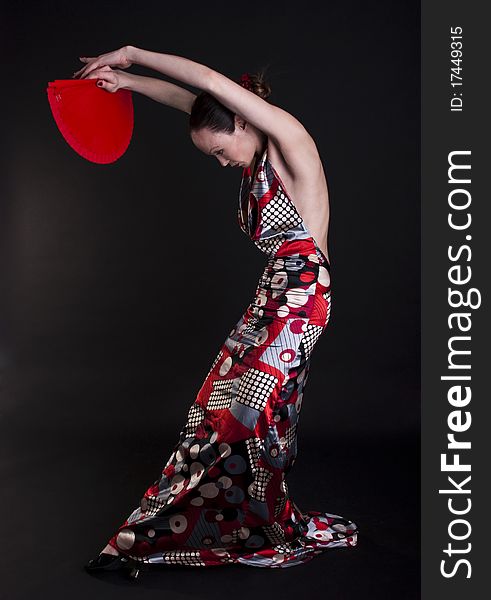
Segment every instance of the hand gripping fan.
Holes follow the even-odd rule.
[[[96,86],[97,79],[81,79],[55,80],[49,83],[46,89],[51,112],[60,131],[67,143],[80,155],[89,161],[101,164],[108,164],[114,162],[122,156],[128,147],[132,136],[134,121],[132,94],[130,90],[120,89],[113,93]]]

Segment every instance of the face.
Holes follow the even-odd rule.
[[[207,128],[191,132],[191,138],[196,147],[206,154],[215,157],[222,166],[233,166],[241,168],[247,167],[252,163],[256,149],[256,139],[249,133],[249,128],[245,122],[236,115],[235,118],[235,131],[230,134],[226,132],[214,132]]]

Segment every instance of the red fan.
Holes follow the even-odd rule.
[[[65,140],[76,152],[89,161],[101,164],[113,163],[122,156],[128,147],[132,136],[134,121],[132,94],[130,90],[120,89],[113,93],[103,90],[96,85],[97,79],[93,78],[79,79],[57,80],[48,83],[47,94],[52,113],[58,127]]]

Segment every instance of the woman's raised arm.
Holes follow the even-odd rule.
[[[210,76],[213,70],[209,67],[180,56],[149,51],[127,45],[114,51],[102,54],[96,57],[79,57],[86,65],[73,74],[73,78],[86,78],[96,70],[100,70],[104,67],[119,67],[124,70],[135,63],[158,71],[170,77],[209,92]]]
[[[189,114],[196,95],[189,91],[170,82],[161,79],[125,73],[122,88],[130,90],[144,95],[158,102],[177,109]]]
[[[128,57],[131,62],[153,69],[182,82],[202,89],[208,92],[224,105],[273,139],[280,149],[293,174],[303,172],[310,159],[318,162],[318,152],[314,141],[300,122],[292,115],[281,108],[270,103],[224,75],[207,66],[180,56],[149,51],[131,46],[126,46]]]
[[[131,46],[126,46],[128,59],[133,63],[158,71],[167,76],[205,91],[210,91],[210,87],[211,75],[214,71],[210,67],[186,58],[176,55],[155,52]]]
[[[160,79],[133,74],[119,69],[112,69],[109,65],[105,65],[99,68],[93,68],[80,78],[93,79],[98,79],[97,84],[110,93],[114,93],[119,89],[127,89],[144,95],[158,102],[180,110],[191,115],[192,104],[197,96],[188,90],[169,82]]]
[[[275,142],[280,149],[293,174],[303,172],[310,159],[317,161],[318,155],[315,143],[301,123],[290,113],[270,103],[224,75],[207,66],[181,56],[150,51],[128,45],[118,50],[93,58],[83,58],[88,63],[79,73],[84,77],[93,70],[107,65],[116,64],[130,65],[134,63],[158,71],[167,76],[208,92],[228,108],[262,131]]]

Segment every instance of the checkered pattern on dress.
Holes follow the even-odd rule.
[[[287,231],[300,224],[302,220],[291,201],[287,198],[282,190],[281,186],[279,186],[275,194],[262,210],[262,221],[263,225],[268,226],[276,230],[283,231]]]
[[[310,356],[315,344],[319,338],[323,331],[323,327],[316,325],[311,324],[307,324],[304,335],[302,337],[302,344],[304,348],[306,359]]]
[[[287,496],[285,495],[286,496],[277,497],[276,499],[276,503],[274,511],[274,516],[276,517],[277,516],[283,511],[286,504]]]
[[[209,396],[206,407],[209,410],[218,410],[228,408],[230,408],[232,401],[231,389],[234,382],[233,378],[228,380],[218,380],[213,382],[213,390]]]
[[[178,550],[176,551],[166,551],[161,554],[165,562],[171,564],[177,564],[191,566],[206,566],[206,565],[201,558],[199,551],[183,551]]]
[[[295,438],[297,430],[297,423],[296,423],[292,425],[286,430],[285,437],[285,442],[287,447],[291,446]]]
[[[246,445],[249,461],[252,472],[255,472],[257,468],[257,464],[259,459],[262,447],[262,440],[256,436],[252,438],[248,438],[245,443]]]
[[[203,421],[205,415],[205,411],[202,407],[195,403],[193,403],[189,409],[187,417],[187,421],[183,429],[183,434],[186,436],[193,435],[196,431],[197,426]],[[171,461],[169,460],[168,465]]]
[[[252,319],[247,323],[245,324],[241,330],[241,335],[245,336],[247,335],[256,334],[257,332],[256,326],[258,321],[258,319]]]
[[[285,534],[283,529],[279,523],[276,522],[269,526],[263,526],[262,528],[265,533],[272,544],[281,544],[286,541]]]
[[[278,379],[272,375],[251,367],[240,379],[239,387],[237,393],[237,401],[245,405],[260,411],[264,409]]]
[[[262,273],[258,281],[258,286],[264,289],[268,289],[270,286],[274,272],[270,271],[269,269],[265,269]]]
[[[143,515],[146,517],[154,516],[166,505],[166,501],[156,496],[145,496],[147,509],[143,511],[141,508],[136,509]]]
[[[269,256],[275,255],[284,242],[284,238],[276,236],[272,237],[253,241],[257,248],[264,253]]]
[[[259,501],[266,501],[266,488],[270,480],[273,476],[272,472],[262,467],[258,467],[255,473],[255,479],[250,485],[248,490],[251,497]]]
[[[238,544],[237,543],[239,539],[244,539],[239,535],[242,531],[244,535],[248,528],[244,527],[242,527],[232,530],[232,531],[230,535],[232,539],[231,538],[231,543],[236,544]]]
[[[273,549],[277,552],[283,554],[287,556],[291,556],[295,554],[295,549],[292,548],[290,544],[286,543],[282,544],[274,545]]]
[[[235,563],[236,561],[228,552],[226,556],[221,558],[221,562],[226,563]]]

